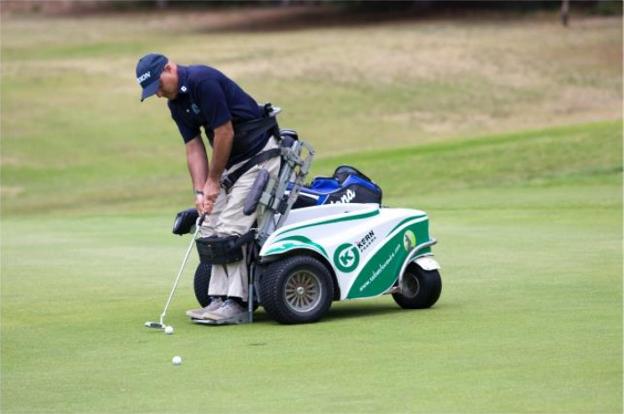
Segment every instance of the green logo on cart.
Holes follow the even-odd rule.
[[[347,273],[352,272],[359,265],[360,256],[358,248],[354,244],[346,243],[339,246],[336,250],[333,257],[336,268],[342,272]]]
[[[416,246],[416,237],[414,233],[410,230],[408,230],[404,233],[403,240],[403,245],[406,251],[410,252],[409,251]]]

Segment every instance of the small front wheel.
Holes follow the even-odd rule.
[[[421,309],[428,308],[434,305],[440,296],[442,285],[440,274],[437,270],[432,270],[428,271],[423,269],[415,263],[411,263],[407,268],[403,277],[403,281],[405,285],[404,291],[400,293],[394,293],[392,296],[396,303],[403,308],[410,309]]]
[[[323,263],[311,256],[293,256],[271,263],[264,272],[259,284],[260,295],[263,306],[269,315],[279,323],[288,324],[308,323],[318,321],[328,310],[331,305],[334,293],[333,281],[327,268]]]
[[[200,262],[195,272],[194,281],[194,292],[197,300],[202,307],[208,306],[210,304],[211,300],[208,295],[208,291],[210,282],[212,265]]]

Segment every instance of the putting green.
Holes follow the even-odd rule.
[[[442,265],[443,293],[436,307],[423,311],[401,311],[388,296],[370,300],[336,303],[322,323],[300,326],[277,326],[260,310],[254,326],[208,327],[189,324],[183,310],[195,306],[189,269],[170,311],[168,322],[177,328],[173,337],[141,327],[144,321],[158,317],[188,240],[168,234],[174,210],[147,214],[91,214],[11,217],[3,220],[2,279],[2,399],[4,412],[198,412],[204,410],[267,411],[344,412],[414,411],[425,412],[487,411],[504,412],[620,412],[622,383],[621,178],[616,159],[601,173],[592,172],[590,156],[576,173],[552,174],[544,168],[534,184],[520,183],[454,189],[455,182],[438,177],[440,190],[403,197],[391,191],[387,203],[426,208],[431,216],[433,234],[441,243],[433,249]],[[576,127],[578,139],[571,138],[567,144],[585,146],[605,140],[617,149],[620,122],[600,126]],[[524,144],[519,156],[545,144],[531,134],[500,146]],[[464,153],[453,146],[435,152],[442,158]],[[360,165],[366,173],[376,168],[363,154]],[[170,363],[173,355],[182,355],[183,363],[177,368]],[[485,166],[495,165],[497,157],[481,158]],[[394,176],[372,175],[386,182]]]

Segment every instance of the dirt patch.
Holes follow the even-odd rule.
[[[23,187],[4,186],[0,186],[0,194],[3,196],[9,197],[13,197],[17,196],[21,194],[25,191]]]

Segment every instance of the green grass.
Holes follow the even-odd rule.
[[[622,413],[622,220],[621,19],[576,19],[568,31],[543,20],[474,23],[444,21],[254,34],[205,32],[200,15],[176,14],[43,19],[2,15],[2,161],[0,410],[5,413],[64,412],[495,412]],[[162,102],[138,103],[138,90],[132,75],[136,57],[145,51],[160,49],[185,61],[206,61],[224,69],[260,99],[274,100],[286,108],[281,124],[295,128],[318,149],[313,174],[330,174],[339,163],[353,164],[383,186],[385,205],[424,209],[431,217],[431,232],[440,242],[433,250],[442,266],[443,292],[439,302],[429,311],[403,311],[388,297],[335,304],[320,324],[281,327],[259,309],[256,324],[215,328],[189,324],[183,310],[196,306],[192,292],[193,257],[168,315],[177,332],[172,336],[144,329],[143,321],[157,319],[189,239],[169,234],[174,213],[192,202],[181,142]],[[185,359],[179,368],[170,363],[174,354]]]
[[[431,311],[401,311],[390,298],[336,304],[321,323],[303,326],[279,326],[260,311],[256,325],[218,328],[189,325],[182,311],[194,306],[190,273],[183,282],[168,321],[178,329],[172,338],[143,329],[142,322],[157,317],[188,240],[166,235],[173,213],[91,214],[16,217],[3,221],[2,386],[4,412],[172,412],[199,412],[209,405],[212,410],[273,411],[332,412],[416,411],[421,412],[620,412],[622,392],[621,171],[615,158],[600,174],[590,173],[595,157],[589,152],[562,165],[546,158],[531,159],[530,153],[542,151],[547,136],[580,149],[619,147],[620,123],[595,125],[422,147],[418,151],[383,154],[393,168],[376,170],[376,159],[364,154],[352,156],[365,171],[388,186],[392,204],[428,209],[432,217],[432,232],[441,242],[434,250],[443,267],[444,294]],[[460,184],[453,174],[432,176],[425,198],[418,193],[416,184],[408,194],[402,194],[394,166],[400,171],[402,163],[433,168],[430,156],[460,171],[471,171],[473,156],[478,156],[482,166],[493,170],[472,174]],[[497,154],[527,154],[533,180],[527,181],[524,172]],[[185,359],[181,367],[171,366],[170,357],[179,354]],[[501,178],[498,183],[487,178],[493,174]]]

